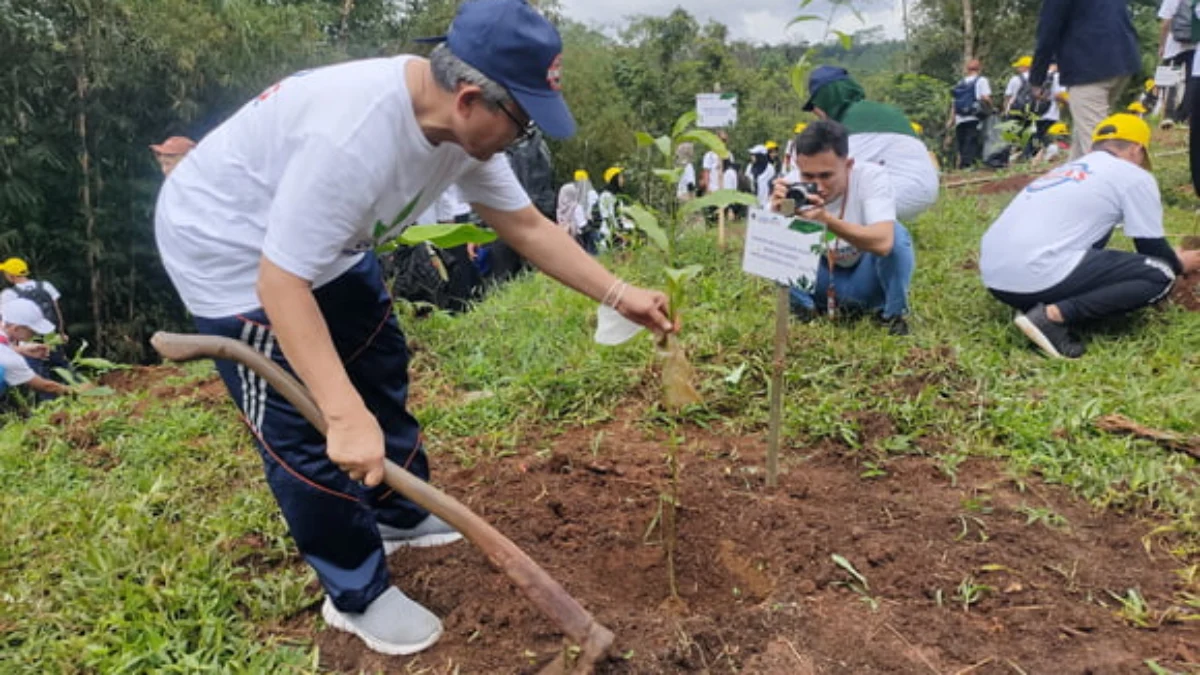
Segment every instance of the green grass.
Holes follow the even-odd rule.
[[[312,645],[272,639],[268,630],[316,600],[261,475],[260,461],[232,410],[142,394],[46,405],[29,420],[10,420],[0,432],[0,672],[303,672],[316,670]],[[810,446],[831,439],[857,448],[869,475],[884,475],[893,456],[927,453],[951,481],[965,457],[1002,457],[1016,477],[1037,474],[1102,507],[1161,514],[1172,522],[1179,551],[1195,556],[1197,549],[1195,461],[1143,442],[1094,431],[1090,422],[1099,414],[1122,413],[1148,426],[1193,434],[1200,432],[1200,399],[1194,384],[1200,357],[1200,316],[1175,309],[1148,312],[1089,338],[1089,355],[1079,362],[1050,361],[1032,351],[969,267],[982,232],[1008,199],[948,190],[938,207],[913,224],[918,256],[912,338],[891,337],[870,323],[791,325],[785,415],[785,466],[797,466]],[[531,451],[528,431],[571,427],[607,419],[622,405],[642,406],[644,422],[654,424],[655,356],[647,336],[615,349],[592,344],[595,305],[536,274],[494,292],[477,310],[460,317],[403,318],[416,352],[412,365],[421,391],[417,411],[428,430],[431,450],[470,465],[506,453]],[[682,339],[692,356],[707,405],[687,413],[690,420],[731,435],[765,432],[774,304],[771,286],[740,273],[740,252],[720,253],[708,234],[692,233],[683,242],[681,260],[706,266],[691,290]],[[630,281],[659,285],[656,257],[635,253],[608,260]],[[1197,225],[1186,200],[1170,199],[1168,232],[1191,233]],[[1173,157],[1158,166],[1168,186],[1186,180],[1185,157]],[[894,431],[886,438],[866,438],[865,421],[885,417]],[[64,423],[89,434],[65,434]]]

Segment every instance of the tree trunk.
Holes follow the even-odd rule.
[[[901,0],[902,16],[904,31],[904,50],[905,68],[906,72],[912,73],[911,56],[910,30],[908,8],[908,0]]]
[[[87,99],[89,91],[89,85],[85,52],[82,39],[76,42],[79,61],[79,69],[76,76],[76,92],[80,103],[76,119],[76,129],[80,146],[79,160],[82,176],[80,200],[85,223],[86,253],[86,260],[89,272],[94,345],[97,352],[102,352],[104,345],[104,332],[102,320],[102,281],[98,261],[99,242],[96,236],[96,217],[92,199],[92,170],[88,139]]]
[[[354,0],[344,0],[341,13],[341,20],[338,38],[341,43],[344,44],[347,38],[348,30],[348,23],[349,17],[354,7]]]
[[[962,0],[963,13],[964,57],[964,64],[970,61],[974,58],[974,40],[975,38],[973,17],[972,0]]]

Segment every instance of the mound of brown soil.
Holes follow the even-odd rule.
[[[872,673],[1139,672],[1147,658],[1166,666],[1198,660],[1200,630],[1171,622],[1181,562],[1143,548],[1142,538],[1156,524],[1089,508],[1059,488],[1009,478],[998,463],[974,460],[961,464],[920,457],[898,458],[865,473],[862,457],[836,444],[790,450],[778,490],[764,488],[764,445],[758,437],[724,437],[689,428],[683,450],[678,570],[682,605],[668,604],[667,576],[657,515],[664,484],[664,442],[629,420],[567,432],[545,453],[528,453],[465,469],[443,468],[436,480],[513,539],[617,634],[615,656],[599,673]],[[381,657],[364,649],[356,639],[323,627],[312,609],[288,628],[289,635],[314,630],[324,667],[343,672],[533,673],[563,647],[561,633],[470,545],[463,543],[437,549],[397,553],[390,562],[398,586],[444,618],[446,633],[435,648],[409,659]],[[1135,629],[1116,613],[1129,589],[1137,589],[1149,609],[1139,617],[1154,629]],[[859,424],[865,447],[880,444],[870,433],[893,434],[892,424]],[[852,575],[832,560],[837,553],[865,577],[867,586],[851,589]]]

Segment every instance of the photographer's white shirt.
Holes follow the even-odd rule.
[[[1137,165],[1102,151],[1096,151],[1044,174],[1019,193],[982,237],[979,271],[987,288],[1015,293],[1036,293],[1049,289],[1067,278],[1081,262],[1086,252],[1110,233],[1117,224],[1124,223],[1124,233],[1131,238],[1163,238],[1163,212],[1158,184],[1154,176]]]
[[[824,208],[827,213],[846,222],[864,227],[880,222],[896,222],[897,218],[891,180],[882,166],[870,162],[856,161],[849,175],[848,198],[845,194],[826,204]],[[844,240],[838,239],[835,244],[835,263],[842,267],[854,267],[862,257],[862,252]],[[787,183],[797,183],[803,180],[798,168],[786,176]]]
[[[377,222],[394,235],[430,208],[448,186],[457,182],[464,200],[511,213],[531,204],[514,175],[503,152],[482,163],[451,142],[432,145],[417,124],[404,69],[411,56],[348,62],[296,74],[268,88],[200,142],[171,173],[160,192],[156,208],[156,237],[163,263],[189,311],[197,317],[220,318],[259,308],[256,286],[261,256],[319,288],[352,268],[374,245]]]

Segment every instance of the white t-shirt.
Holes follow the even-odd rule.
[[[1050,105],[1046,112],[1041,119],[1056,122],[1060,120],[1060,107],[1056,98],[1068,90],[1061,85],[1059,73],[1055,72],[1048,75],[1047,79],[1050,96]]]
[[[0,343],[0,364],[4,369],[4,380],[9,387],[23,385],[34,379],[35,374],[23,357],[19,354],[8,344]]]
[[[1163,44],[1163,53],[1162,58],[1165,60],[1173,58],[1186,49],[1192,49],[1194,45],[1181,45],[1175,38],[1172,31],[1168,28],[1166,38]],[[1175,15],[1178,10],[1180,2],[1184,0],[1162,0],[1157,16],[1161,20],[1171,20]]]
[[[696,182],[696,174],[694,166],[690,163],[684,165],[684,169],[677,187],[677,196],[680,198],[686,197],[687,195],[695,190]],[[688,188],[693,185],[692,189]]]
[[[848,188],[848,202],[845,194],[825,205],[826,212],[847,222],[865,227],[880,222],[895,222],[897,218],[891,180],[882,166],[870,162],[856,161],[850,173]],[[839,238],[835,243],[835,264],[844,267],[851,267],[857,264],[862,254],[858,249]],[[798,169],[787,175],[787,180],[791,183],[802,181],[802,175]]]
[[[163,263],[189,311],[198,317],[217,318],[254,310],[261,305],[255,291],[260,256],[318,287],[335,279],[361,260],[362,252],[374,248],[377,222],[393,237],[428,209],[448,186],[457,182],[464,200],[504,211],[516,211],[531,204],[501,152],[485,163],[473,159],[458,145],[446,142],[433,146],[418,127],[407,86],[405,68],[412,56],[354,61],[295,74],[268,89],[207,136],[170,175],[160,192],[156,209],[156,236]],[[404,209],[414,205],[408,217],[392,226]]]
[[[1081,261],[1087,251],[1106,236],[1117,224],[1124,223],[1124,232],[1131,238],[1163,238],[1163,213],[1157,181],[1152,174],[1133,164],[1100,150],[1050,171],[1036,180],[1020,193],[991,226],[982,238],[980,268],[983,281],[988,288],[1017,293],[1037,293],[1048,289],[1066,279]]]
[[[729,168],[724,171],[723,178],[722,189],[727,190],[737,190],[739,181],[737,172],[734,168]]]
[[[990,97],[992,92],[988,78],[981,76],[975,76],[972,78],[965,78],[961,81],[970,81],[974,79],[976,99],[981,100],[985,97]],[[955,113],[955,122],[956,125],[968,122],[978,121],[979,117],[971,115],[963,116]]]
[[[10,301],[22,297],[11,287],[0,291],[0,317],[3,313],[3,307]],[[50,282],[42,281],[41,286],[53,300],[57,302],[61,298],[61,294]],[[39,282],[35,280],[29,280],[14,285],[15,288],[19,288],[23,290],[35,289]],[[52,322],[57,322],[57,317],[48,315],[47,319]]]
[[[776,172],[773,164],[768,163],[763,172],[758,176],[755,187],[760,207],[765,209],[769,208],[771,195],[774,188],[774,181],[776,177]],[[753,172],[750,177],[753,179]]]
[[[1021,88],[1024,82],[1028,81],[1028,74],[1014,74],[1008,82],[1005,89],[1005,97],[1008,98],[1015,97]]]
[[[436,218],[438,222],[452,222],[459,216],[468,214],[472,211],[470,205],[463,201],[457,185],[452,184],[446,188],[436,202],[435,209]]]
[[[883,166],[891,181],[895,203],[896,216],[901,222],[910,221],[936,203],[939,191],[939,175],[926,147],[919,139],[908,135],[893,133],[859,133],[849,136],[850,157],[859,162],[871,162]]]
[[[702,170],[705,176],[709,192],[717,190],[715,186],[719,185],[722,177],[721,167],[722,161],[715,151],[707,151],[702,159]]]

